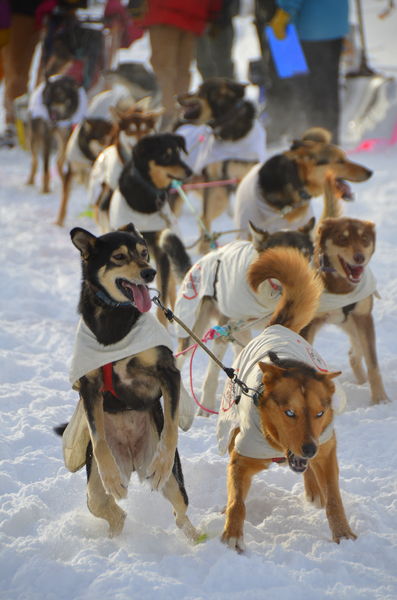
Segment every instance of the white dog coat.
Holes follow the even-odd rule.
[[[259,412],[251,397],[242,394],[240,388],[229,380],[225,385],[220,408],[217,427],[218,448],[221,454],[225,454],[233,432],[238,426],[241,430],[236,437],[235,446],[238,453],[251,458],[268,459],[280,457],[280,451],[272,447],[264,436],[261,428]],[[268,356],[269,351],[275,352],[280,359],[293,359],[304,363],[318,371],[326,373],[328,369],[324,360],[310,344],[298,334],[280,325],[275,325],[267,328],[262,334],[255,337],[241,352],[234,362],[233,367],[237,372],[238,378],[251,388],[258,390],[262,384],[263,374],[258,365],[259,361],[267,363],[271,362]],[[339,407],[334,400],[332,406],[335,413],[342,412],[345,404],[344,392],[339,385],[338,394]],[[320,444],[329,440],[334,432],[332,422],[320,436]],[[236,406],[235,399],[241,394],[241,398]]]
[[[242,239],[248,239],[249,233],[249,221],[270,233],[273,233],[282,229],[295,230],[305,225],[314,214],[310,202],[308,202],[306,211],[304,215],[293,221],[287,220],[278,210],[273,208],[262,199],[258,183],[258,172],[263,164],[257,164],[243,178],[237,188],[234,216],[236,228],[244,230],[238,235]]]
[[[109,212],[109,221],[111,229],[114,230],[127,224],[132,222],[139,231],[161,231],[166,228],[170,228],[175,231],[177,227],[176,217],[172,212],[167,200],[161,210],[151,213],[144,213],[133,210],[128,204],[126,200],[118,188],[116,188],[112,196]]]
[[[156,346],[162,345],[172,350],[172,340],[168,332],[152,313],[146,312],[141,314],[137,322],[127,335],[115,344],[105,345],[99,343],[95,336],[81,318],[77,328],[73,355],[69,375],[69,379],[74,389],[78,389],[80,377],[109,363],[129,357]],[[73,472],[81,468],[85,461],[85,450],[89,436],[81,398],[63,435],[63,448],[65,464],[69,470]],[[195,406],[181,380],[179,412],[179,425],[185,431],[190,428],[194,418]]]
[[[28,107],[28,112],[31,118],[40,118],[46,121],[51,121],[47,108],[43,102],[43,92],[47,82],[41,82],[33,91],[30,97]],[[83,87],[78,87],[78,105],[76,111],[69,119],[62,121],[58,121],[57,125],[61,127],[65,127],[78,124],[85,117],[87,109],[87,96]],[[54,81],[60,78],[60,75],[55,75],[49,78],[50,81]]]
[[[255,120],[253,126],[246,136],[238,140],[222,140],[216,137],[210,127],[206,125],[193,125],[187,124],[179,127],[176,132],[185,138],[188,155],[185,161],[195,174],[201,174],[204,168],[213,163],[231,160],[238,160],[250,162],[263,162],[266,157],[266,135],[265,130],[257,119]]]
[[[233,241],[216,250],[212,251],[197,261],[186,274],[178,293],[174,313],[191,328],[194,326],[201,299],[205,296],[216,297],[217,303],[221,313],[232,319],[264,318],[271,315],[281,295],[281,289],[275,280],[267,280],[260,284],[257,293],[250,287],[245,277],[250,264],[259,256],[251,242],[243,241]],[[178,337],[184,337],[188,335],[180,326],[176,325]]]
[[[358,302],[376,293],[376,280],[371,270],[367,266],[360,281],[351,292],[344,294],[335,294],[324,291],[321,296],[319,306],[317,313],[326,313]]]

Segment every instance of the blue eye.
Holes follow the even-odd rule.
[[[289,409],[285,410],[287,411],[284,411],[287,416],[291,418],[294,418],[296,415],[294,411]]]

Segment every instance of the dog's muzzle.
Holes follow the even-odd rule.
[[[302,473],[307,469],[309,460],[310,459],[302,457],[294,454],[289,450],[288,449],[287,457],[289,466],[291,470],[297,473]]]

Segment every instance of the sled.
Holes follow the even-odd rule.
[[[360,42],[360,63],[358,69],[345,74],[345,80],[342,90],[341,135],[343,144],[348,147],[357,146],[365,140],[369,142],[375,142],[380,140],[386,142],[390,142],[397,125],[397,84],[395,79],[375,71],[368,64],[361,0],[356,0],[356,7],[358,19],[358,27]]]

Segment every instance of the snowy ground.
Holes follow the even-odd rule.
[[[182,600],[219,600],[277,598],[281,600],[395,600],[397,596],[396,558],[397,538],[397,487],[395,471],[397,416],[397,271],[395,258],[397,222],[397,146],[381,151],[354,156],[375,171],[369,182],[354,186],[356,201],[347,207],[346,214],[375,221],[379,240],[372,264],[382,298],[375,305],[378,354],[387,392],[392,400],[391,404],[371,407],[368,387],[355,385],[347,360],[347,339],[332,326],[321,331],[315,344],[333,368],[342,370],[341,382],[348,396],[347,410],[337,420],[340,484],[346,511],[358,540],[332,544],[325,514],[304,503],[302,478],[280,465],[257,477],[248,498],[245,532],[247,553],[238,557],[218,541],[222,530],[227,458],[217,454],[214,419],[197,418],[190,431],[180,434],[179,445],[190,502],[189,514],[194,524],[210,538],[203,544],[191,547],[177,530],[168,503],[133,478],[123,505],[129,515],[122,536],[112,540],[106,537],[106,524],[91,515],[85,505],[85,473],[70,474],[63,466],[60,442],[51,427],[70,418],[77,396],[69,387],[67,374],[77,316],[80,270],[79,255],[70,242],[68,230],[77,225],[96,231],[93,221],[78,215],[87,207],[83,188],[75,188],[65,229],[52,226],[59,198],[59,185],[54,176],[54,192],[46,197],[24,186],[29,164],[28,156],[21,149],[0,152],[1,266],[1,302],[0,325],[1,352],[0,473],[0,600],[90,600],[96,598],[120,600]],[[383,3],[368,1],[369,43],[375,65],[396,72],[396,44],[389,20],[384,26],[375,18]],[[243,77],[244,60],[256,57],[247,18],[238,20],[239,67]],[[186,242],[196,239],[197,231],[192,217],[186,210],[181,222]],[[201,354],[195,362],[195,386],[200,387],[205,359]],[[221,217],[218,228],[229,229],[230,218]],[[319,199],[314,210],[321,212]],[[146,52],[142,42],[137,51]]]

